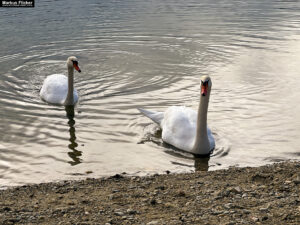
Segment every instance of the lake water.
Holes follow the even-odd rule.
[[[0,186],[6,186],[89,177],[102,177],[124,172],[130,175],[145,175],[157,173],[223,169],[232,166],[256,166],[280,161],[300,158],[300,1],[258,0],[251,1],[241,0],[198,1],[121,0],[109,1],[87,0],[72,0],[54,1],[43,0],[36,2],[36,8],[0,8]],[[210,159],[196,159],[191,155],[182,153],[161,141],[158,127],[138,112],[138,107],[162,111],[173,105],[185,105],[196,110],[199,102],[200,75],[210,75],[213,83],[208,114],[208,123],[216,138],[216,148]],[[78,57],[82,73],[75,73],[75,86],[81,96],[72,116],[72,109],[47,104],[40,99],[39,91],[46,76],[55,73],[67,73],[66,60],[71,54]]]

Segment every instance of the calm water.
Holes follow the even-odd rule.
[[[207,169],[212,170],[237,166],[256,166],[289,159],[300,159],[300,66],[300,1],[247,0],[200,1],[118,0],[114,1],[82,0],[41,1],[32,9],[0,9],[0,122],[0,186],[4,186],[69,179],[106,176],[124,172],[133,175],[142,175],[166,172],[184,172]],[[183,154],[161,142],[159,129],[151,121],[139,114],[136,108],[141,107],[162,111],[172,105],[184,105],[197,109],[199,100],[199,77],[207,74],[211,76],[213,83],[208,120],[216,139],[216,149],[210,159],[194,159],[190,154]],[[83,73],[76,73],[75,84],[80,96],[79,102],[73,110],[47,104],[39,98],[39,89],[47,75],[57,73],[67,73],[65,62],[69,55],[77,55]]]

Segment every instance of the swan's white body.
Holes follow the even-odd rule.
[[[62,74],[52,74],[54,75],[49,75],[44,81],[43,85],[40,91],[40,95],[43,100],[50,103],[63,105],[65,102],[68,92],[68,77]],[[78,94],[75,88],[74,87],[73,94],[73,104],[75,104],[78,100]]]
[[[76,90],[74,87],[74,67],[78,72],[82,72],[78,66],[78,61],[76,57],[72,56],[68,58],[67,62],[68,74],[68,78],[64,75],[60,74],[54,74],[49,76],[45,79],[42,87],[40,91],[40,95],[42,99],[49,103],[55,104],[66,105],[75,105],[78,100],[78,95]]]
[[[179,149],[198,155],[205,155],[209,154],[215,147],[215,141],[211,131],[206,125],[208,104],[211,84],[210,79],[208,76],[201,78],[210,82],[206,96],[201,96],[198,112],[186,107],[182,106],[174,106],[170,107],[164,112],[160,112],[150,111],[143,109],[139,109],[139,111],[159,125],[162,129],[162,139],[163,141],[172,145]]]

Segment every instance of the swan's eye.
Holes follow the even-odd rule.
[[[73,61],[72,59],[73,65],[78,65],[78,61]]]

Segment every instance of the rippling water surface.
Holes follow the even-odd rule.
[[[231,166],[256,166],[283,160],[300,159],[300,78],[300,1],[253,0],[194,1],[156,0],[145,1],[131,0],[102,1],[92,0],[83,1],[77,0],[50,1],[40,0],[33,9],[0,8],[0,163],[0,185],[4,186],[88,177],[106,176],[124,172],[133,175],[144,175],[156,173],[219,169]],[[213,83],[208,116],[208,121],[216,140],[216,148],[210,159],[194,159],[192,155],[182,153],[161,141],[159,128],[148,119],[139,114],[136,108],[140,107],[161,111],[172,105],[184,105],[197,110],[199,99],[199,77],[207,74],[211,76]],[[77,55],[83,73],[75,73],[75,82],[80,98],[74,109],[47,104],[40,99],[39,90],[46,76],[55,73],[67,73],[65,61],[69,55]]]

